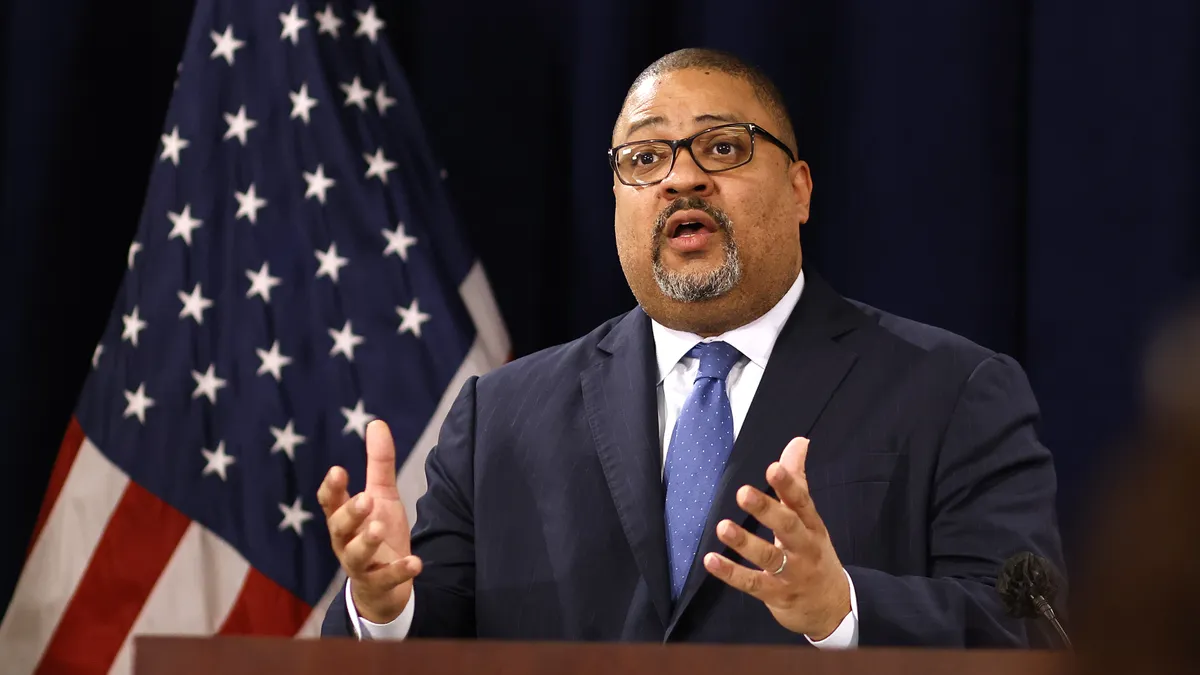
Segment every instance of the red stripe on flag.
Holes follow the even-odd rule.
[[[225,635],[248,635],[293,636],[301,629],[312,608],[256,569],[251,568],[236,601],[218,634]]]
[[[63,487],[85,437],[82,429],[77,420],[72,415],[62,442],[43,500],[41,507],[26,553],[27,558],[38,539],[44,527],[50,512]]]
[[[37,669],[36,673],[107,673],[152,590],[190,524],[187,517],[137,484],[130,482],[113,512],[104,533],[76,590],[61,619]]]

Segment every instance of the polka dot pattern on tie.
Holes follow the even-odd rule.
[[[671,437],[664,469],[664,479],[666,490],[666,509],[665,514],[673,600],[679,597],[700,541],[716,487],[734,443],[733,416],[726,388],[726,377],[742,355],[737,349],[725,342],[716,341],[697,344],[687,355],[699,359],[700,365],[692,390],[685,401]]]

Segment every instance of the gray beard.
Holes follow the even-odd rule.
[[[663,265],[661,253],[661,238],[656,237],[652,252],[654,278],[661,292],[668,298],[681,302],[694,303],[717,298],[727,293],[737,286],[743,276],[737,247],[733,240],[731,222],[722,228],[724,235],[724,249],[725,259],[719,267],[704,273],[686,273],[668,269]]]

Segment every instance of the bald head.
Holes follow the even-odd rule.
[[[629,88],[614,130],[614,144],[629,103],[636,90],[648,80],[673,72],[690,69],[722,73],[742,81],[749,85],[755,96],[773,118],[777,128],[769,130],[786,144],[799,156],[794,128],[781,93],[775,85],[763,72],[732,54],[712,49],[696,48],[687,48],[670,53],[653,62],[637,76]]]

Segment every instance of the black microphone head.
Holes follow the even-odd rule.
[[[1039,612],[1034,600],[1037,595],[1049,602],[1055,597],[1059,584],[1058,578],[1053,566],[1049,561],[1030,552],[1023,552],[1013,556],[1006,561],[997,579],[996,588],[1008,613],[1015,618],[1033,618],[1038,616]]]

